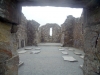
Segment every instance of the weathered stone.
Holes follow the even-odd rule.
[[[84,74],[85,75],[99,75],[100,73],[100,51],[99,53],[100,49],[100,43],[99,45],[100,41],[100,38],[99,40],[100,36],[100,21],[99,23],[100,19],[99,21],[100,13],[99,15],[100,10],[100,6],[98,6],[92,9],[84,9],[84,15],[83,13],[84,17],[84,50],[85,54],[84,61],[85,61],[83,66]]]
[[[81,18],[75,18],[70,15],[69,17],[68,15],[68,17],[65,21],[61,26],[61,34],[62,32],[61,38],[61,42],[63,45],[64,46],[69,46],[83,49],[83,26],[82,28],[83,24],[83,16],[82,14]]]
[[[68,54],[66,51],[62,51],[62,55],[63,54],[69,55]]]
[[[32,50],[34,48],[25,48],[25,50]]]
[[[6,0],[8,1],[4,0],[0,0],[0,20],[3,21],[9,22],[13,24],[17,24],[20,23],[21,7],[16,0]]]
[[[26,51],[22,50],[24,51],[20,51],[17,53],[22,54],[23,54],[27,52],[28,51]]]
[[[18,56],[15,56],[6,61],[6,70],[5,75],[18,75],[18,71],[17,73],[18,70],[19,58]]]
[[[35,54],[37,54],[41,52],[42,51],[31,51]]]
[[[73,33],[74,41],[73,47],[80,48],[78,49],[83,49],[83,40],[84,42],[83,37],[84,34],[83,29],[83,16],[82,14],[80,18],[76,18],[75,21]]]
[[[18,58],[16,50],[17,49],[16,36],[14,29],[16,29],[16,27],[13,27],[12,26],[12,24],[14,25],[19,23],[20,19],[21,10],[20,8],[20,4],[24,5],[45,5],[62,6],[80,7],[84,7],[84,13],[83,11],[84,20],[83,24],[84,34],[83,33],[84,39],[84,49],[83,47],[85,54],[84,63],[83,67],[84,73],[84,75],[100,75],[100,41],[100,13],[100,0],[53,0],[55,1],[49,0],[30,0],[0,0],[0,48],[1,52],[3,49],[4,51],[0,53],[1,58],[2,56],[2,61],[0,58],[0,75],[17,75],[18,71],[16,64],[18,63]],[[65,46],[69,46],[67,45],[70,44],[70,46],[78,46],[80,44],[81,40],[78,41],[77,39],[81,37],[79,35],[74,38],[73,35],[74,33],[72,33],[73,27],[71,27],[72,29],[68,31],[65,30],[67,29],[65,26],[65,29],[62,34],[63,37],[62,40],[64,39],[63,43]],[[75,26],[75,32],[77,28],[81,28],[78,24],[76,28]],[[69,40],[68,39],[72,41],[69,43],[65,40]],[[70,22],[69,26],[74,24],[70,24],[74,21]],[[33,40],[30,41],[30,42],[32,41],[32,44],[29,45],[33,45]],[[72,34],[71,36],[67,34]],[[75,34],[79,34],[80,33],[75,33]],[[12,30],[11,31],[11,26],[12,28]],[[76,40],[74,43],[75,38]],[[32,28],[28,29],[30,30]],[[78,29],[77,32],[79,31]],[[29,26],[31,27],[33,26]],[[78,45],[74,45],[76,44]],[[8,22],[10,23],[7,23]],[[12,35],[11,33],[12,32]]]
[[[64,49],[59,49],[59,51],[64,51]]]
[[[11,27],[12,25],[8,23],[6,23],[0,22],[0,68],[1,66],[0,71],[0,75],[17,75],[18,69],[18,65],[17,65],[19,61],[18,54],[17,56],[17,52],[16,49],[17,51],[16,38],[15,33],[11,34]]]
[[[77,62],[77,61],[74,57],[70,56],[62,56],[64,59],[65,60],[72,62]]]
[[[79,56],[83,59],[84,59],[84,56]]]
[[[65,39],[64,40],[63,42],[62,40],[63,46],[69,46],[69,47],[73,46],[73,41],[74,43],[73,39],[74,41],[73,36],[74,38],[73,34],[73,30],[74,28],[75,18],[74,17],[70,15],[70,17],[69,15],[62,26],[62,35],[61,39]],[[63,28],[64,28],[64,29],[63,30]]]
[[[37,45],[39,41],[38,28],[40,24],[33,20],[31,21],[29,20],[27,24],[27,45],[32,46],[33,45],[37,46]]]
[[[73,52],[77,55],[82,55],[82,54],[78,52]]]

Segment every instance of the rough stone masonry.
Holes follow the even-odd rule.
[[[18,75],[18,68],[19,58],[16,50],[17,50],[16,33],[15,35],[15,33],[11,33],[12,25],[12,24],[1,22],[0,23],[0,75]]]
[[[39,41],[38,29],[39,29],[40,24],[37,22],[33,20],[31,21],[30,19],[27,23],[27,44],[28,46],[37,45]]]
[[[18,49],[23,47],[27,46],[27,20],[23,14],[21,16],[21,22],[18,26],[17,25],[18,29],[16,33],[17,37],[17,47]]]
[[[62,32],[61,37],[61,42],[63,45],[64,46],[74,47],[78,48],[83,49],[83,26],[82,28],[83,23],[83,19],[82,15],[81,18],[74,18],[73,16],[69,15],[65,21],[61,26],[61,34]]]
[[[61,29],[59,25],[55,24],[54,24],[50,23],[52,24],[47,24],[40,27],[40,38],[41,42],[47,43],[45,42],[49,43],[47,42],[54,43],[60,43],[61,33]],[[52,36],[50,36],[50,28],[52,28]]]
[[[84,41],[83,45],[84,45],[83,49],[85,53],[84,66],[83,65],[84,75],[100,75],[100,0],[57,0],[59,1],[55,0],[54,1],[50,0],[46,0],[46,3],[45,0],[36,0],[38,1],[30,0],[0,0],[0,68],[1,66],[0,73],[2,75],[18,75],[18,61],[19,61],[17,52],[16,34],[15,34],[17,30],[17,26],[20,22],[21,12],[21,6],[23,5],[27,5],[40,6],[40,5],[44,6],[48,5],[70,7],[78,7],[78,8],[82,7],[83,9],[83,40],[84,38],[83,43]],[[73,40],[73,36],[71,36],[72,41]],[[69,42],[72,43],[73,43],[73,41]],[[73,31],[73,26],[72,29]],[[72,23],[71,25],[73,25]],[[64,40],[63,42],[65,42]]]

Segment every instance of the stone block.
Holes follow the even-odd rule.
[[[59,51],[64,51],[64,49],[59,49]]]
[[[41,52],[42,51],[31,51],[35,54],[37,54]]]
[[[20,51],[17,53],[22,54],[23,54],[27,52],[28,51]]]
[[[74,54],[78,55],[82,55],[82,54],[78,52],[74,52]]]
[[[80,58],[84,59],[84,56],[80,56]]]
[[[25,48],[25,50],[32,50],[34,48]]]
[[[18,70],[19,58],[18,56],[13,56],[13,57],[6,61],[6,68],[7,72],[6,70],[5,75],[18,75]]]
[[[62,51],[62,54],[68,55],[69,54],[65,51]]]
[[[77,62],[77,60],[71,56],[62,56],[64,60],[66,60],[72,62]]]

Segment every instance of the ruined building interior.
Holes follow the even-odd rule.
[[[0,0],[0,75],[25,75],[22,70],[26,70],[25,73],[30,74],[28,75],[100,75],[100,25],[100,0]],[[21,14],[22,6],[48,6],[63,7],[82,8],[83,8],[83,12],[80,18],[76,18],[71,15],[67,16],[67,17],[63,24],[60,27],[58,24],[54,23],[47,23],[46,25],[40,26],[41,25],[37,22],[33,20],[27,20],[23,14],[22,13]],[[59,49],[58,47],[65,49],[66,49],[67,52],[69,48],[78,49],[84,53],[84,58],[78,60],[84,60],[83,64],[80,64],[81,61],[76,63],[77,62],[69,62],[63,61],[63,62],[58,60],[58,56],[60,60],[60,58],[57,53],[54,54],[57,54],[53,56],[53,53],[57,51],[54,49]],[[21,50],[19,49],[23,49],[26,47],[40,47],[41,49],[41,53],[42,55],[42,51],[47,49],[49,53],[46,55],[47,57],[43,56],[44,55],[47,53],[45,51],[42,56],[40,54],[40,58],[39,57],[32,54],[32,52],[29,53],[25,55],[25,57],[17,52]],[[60,46],[54,47],[55,46],[50,46],[50,47],[46,45],[42,47],[40,43],[45,43],[43,44],[50,43],[61,43]],[[26,60],[23,65],[23,66],[19,67],[20,61],[20,59],[22,59]],[[78,66],[79,66],[82,65],[81,68],[83,69],[79,69],[78,71],[75,70],[79,67],[75,67]],[[24,66],[31,65],[30,64],[32,65],[30,67],[24,68]],[[52,27],[52,35],[49,34]],[[47,69],[43,68],[43,67],[44,63]],[[26,69],[28,68],[31,71],[27,71]],[[69,66],[68,63],[72,65],[73,66]],[[43,59],[41,60],[43,61],[39,61],[39,59]],[[30,57],[28,54],[32,55]],[[51,57],[47,58],[49,55]],[[35,63],[39,63],[38,65]],[[19,72],[18,74],[18,70],[20,70]],[[72,72],[74,73],[71,74],[71,71]],[[55,73],[52,72],[56,71],[55,72]],[[52,61],[51,59],[52,56]],[[33,60],[28,60],[31,59]],[[56,64],[51,64],[54,63]],[[62,65],[61,67],[59,66]],[[54,67],[56,66],[57,68]],[[35,65],[35,69],[34,67]]]

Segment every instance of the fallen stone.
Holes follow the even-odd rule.
[[[23,65],[25,63],[20,61],[18,65],[19,67]]]
[[[81,69],[83,66],[84,65],[80,65]]]
[[[59,49],[59,51],[64,51],[64,49]]]
[[[68,54],[66,51],[62,51],[62,55],[63,54],[69,55]]]
[[[83,65],[80,65],[80,68],[83,69]]]
[[[35,48],[35,50],[40,50],[40,48]]]
[[[77,60],[71,56],[62,56],[64,59],[65,60],[72,62],[77,62]]]
[[[84,59],[84,56],[79,56],[83,59]]]
[[[22,54],[23,54],[27,52],[28,51],[20,51],[17,53]]]
[[[78,55],[82,55],[82,54],[78,52],[74,52],[74,54]]]
[[[42,51],[31,51],[35,54],[37,54],[41,52]]]
[[[34,48],[32,48],[25,48],[25,50],[30,50]]]

